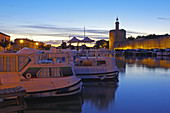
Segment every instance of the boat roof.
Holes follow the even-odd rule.
[[[40,55],[41,51],[34,49],[25,47],[23,48],[17,52],[15,53],[18,54],[25,54],[38,53],[39,53]]]

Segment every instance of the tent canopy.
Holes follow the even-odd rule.
[[[91,38],[86,37],[81,41],[85,43],[88,42],[94,42],[94,40],[89,39]]]
[[[72,43],[81,42],[80,40],[75,37],[72,38],[72,39],[68,41],[68,43]]]

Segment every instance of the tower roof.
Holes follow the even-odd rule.
[[[119,22],[118,16],[116,19],[116,22]]]

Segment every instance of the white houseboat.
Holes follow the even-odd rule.
[[[76,77],[74,70],[73,64],[68,62],[67,58],[68,59],[66,54],[52,54],[42,53],[36,50],[31,49],[27,48],[23,48],[23,49],[16,53],[4,53],[0,54],[0,89],[13,87],[17,86],[21,86],[25,88],[27,92],[27,97],[38,97],[59,96],[68,96],[77,94],[81,92],[82,90],[82,84],[81,79]]]
[[[53,48],[51,48],[49,52],[52,53],[58,53],[67,54],[68,56],[68,61],[74,63],[74,67],[76,75],[84,81],[91,81],[97,80],[101,81],[110,80],[114,80],[118,81],[118,75],[119,71],[117,67],[116,66],[114,57],[109,57],[110,53],[111,52],[105,49],[94,50],[90,50],[76,51],[60,49],[60,50]]]
[[[97,80],[101,81],[108,80],[114,80],[118,81],[118,77],[119,71],[117,67],[116,68],[115,59],[113,57],[109,57],[109,51],[93,50],[89,51],[86,51],[79,53],[74,62],[75,68],[75,72],[78,77],[82,78],[82,80],[89,81]]]

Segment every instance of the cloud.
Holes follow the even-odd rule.
[[[58,37],[68,37],[70,36],[66,34],[62,34],[58,33],[60,34],[50,33],[46,33],[42,34],[36,33],[29,33],[29,35],[38,36],[45,36]]]
[[[69,37],[70,35],[70,38],[74,37],[74,36],[78,38],[84,38],[84,28],[68,27],[57,27],[52,25],[42,24],[40,25],[21,25],[18,27],[27,28],[28,28],[28,32],[30,29],[34,29],[39,31],[41,31],[37,33],[33,32],[35,33],[28,33],[29,35],[38,36],[44,36],[59,37]],[[85,32],[86,36],[90,37],[88,38],[101,39],[108,39],[109,30],[105,30],[91,29],[86,29]],[[46,31],[48,33],[40,33],[43,32]],[[44,31],[42,31],[43,29]]]
[[[109,37],[95,37],[95,39],[109,39]]]
[[[91,33],[104,34],[108,34],[109,31],[107,30],[86,30],[86,32]]]
[[[147,33],[140,32],[132,31],[127,31],[128,34],[137,34],[142,35],[146,35]]]
[[[83,28],[67,27],[58,27],[50,25],[44,24],[40,24],[42,25],[20,25],[20,27],[27,28],[32,28],[38,30],[48,30],[48,32],[59,32],[59,34],[54,33],[44,34],[38,34],[36,35],[53,36],[58,36],[65,37],[72,36],[76,36],[80,38],[83,38],[84,30]],[[100,36],[104,35],[105,35],[105,36],[109,34],[109,30],[105,30],[91,29],[86,29],[85,32],[89,37],[89,34],[93,34],[102,35]],[[135,34],[144,35],[148,33],[145,33],[133,31],[127,31],[127,33],[131,34]],[[52,31],[49,31],[50,30]]]
[[[39,29],[52,30],[64,31],[68,32],[69,31],[76,31],[81,32],[79,31],[83,32],[83,29],[79,28],[73,28],[75,27],[70,28],[60,27],[51,26],[53,25],[41,24],[43,25],[22,25],[18,27],[29,28]]]
[[[156,18],[158,19],[168,21],[170,21],[170,18]]]
[[[44,25],[21,25],[18,27],[29,28],[40,29],[49,30],[53,30],[51,31],[56,30],[61,32],[62,30],[62,32],[73,33],[73,32],[76,33],[83,33],[84,32],[84,29],[82,28],[68,27],[57,27],[50,25],[42,24]],[[89,30],[85,30],[86,33],[91,33],[104,34],[108,34],[108,30],[91,30],[87,29]]]
[[[68,40],[75,36],[76,37],[80,39],[83,39],[84,37],[84,28],[70,27],[61,27],[45,24],[37,24],[33,25],[19,25],[12,28],[13,29],[7,28],[0,28],[1,31],[5,31],[10,34],[13,34],[13,36],[19,36],[21,35],[23,37],[30,37],[37,40],[48,40],[49,38],[49,41],[45,43],[57,44],[62,42],[60,41],[63,40]],[[104,39],[108,40],[109,38],[109,30],[93,29],[86,29],[85,31],[85,35],[90,38],[95,40]],[[130,35],[146,35],[147,33],[132,31],[127,31],[127,36]],[[55,40],[58,39],[57,41]]]
[[[49,44],[55,45],[63,43],[62,42],[62,40],[49,40],[47,41],[43,41],[44,43]]]

